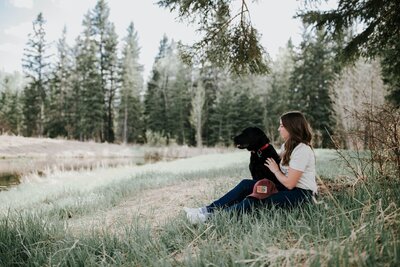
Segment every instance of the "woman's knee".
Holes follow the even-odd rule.
[[[249,179],[244,179],[242,180],[241,180],[237,186],[240,186],[242,188],[246,188],[250,187],[252,188],[256,182],[255,180]]]

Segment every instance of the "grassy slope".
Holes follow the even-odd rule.
[[[106,265],[145,266],[203,266],[207,265],[222,266],[264,265],[281,266],[305,265],[310,266],[396,266],[399,262],[399,211],[400,197],[397,192],[398,183],[391,182],[376,184],[372,179],[341,190],[323,194],[314,205],[290,211],[278,210],[263,210],[256,214],[249,214],[238,218],[222,212],[207,224],[198,226],[189,225],[182,213],[156,228],[146,221],[133,218],[130,223],[120,226],[118,233],[107,227],[97,229],[88,227],[84,233],[76,233],[69,228],[69,217],[82,218],[99,210],[111,210],[122,202],[131,198],[139,192],[153,189],[155,185],[161,187],[202,179],[209,179],[207,201],[218,197],[243,177],[248,176],[247,164],[248,154],[240,153],[230,154],[201,156],[189,159],[134,168],[108,169],[78,173],[59,173],[38,182],[0,194],[0,210],[2,214],[0,221],[0,265]],[[334,152],[317,150],[318,172],[325,182],[349,175],[337,161],[332,161],[335,157]],[[228,176],[227,182],[215,184],[216,180],[222,181]]]

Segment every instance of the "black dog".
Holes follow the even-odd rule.
[[[285,186],[283,186],[275,176],[264,164],[267,158],[273,158],[279,165],[280,161],[280,158],[273,146],[270,144],[270,140],[262,130],[256,127],[249,127],[241,131],[243,132],[234,138],[234,144],[240,149],[246,149],[252,152],[251,153],[249,168],[253,179],[258,180],[266,178],[274,182],[276,186],[279,191],[283,190],[287,190]]]

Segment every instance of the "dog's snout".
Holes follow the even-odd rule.
[[[241,134],[240,136],[240,134],[238,135],[232,136],[232,139],[236,145],[238,142],[239,142]]]

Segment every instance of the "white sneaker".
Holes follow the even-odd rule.
[[[207,213],[207,211],[206,207],[194,208],[185,207],[183,208],[184,210],[187,214],[190,213]]]
[[[198,209],[197,212],[187,212],[186,216],[187,216],[188,221],[192,224],[198,224],[205,223],[210,216],[212,214],[208,213],[201,213]]]

